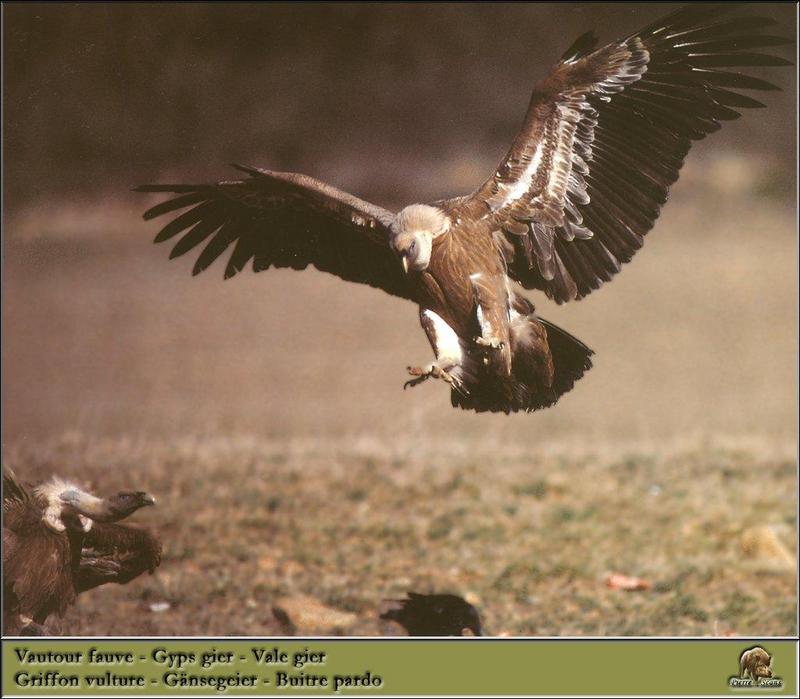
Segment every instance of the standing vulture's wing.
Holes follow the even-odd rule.
[[[3,469],[3,512],[5,513],[20,507],[28,507],[34,505],[32,498],[28,489],[20,482],[11,468],[4,464]]]
[[[225,269],[225,279],[235,275],[251,260],[255,272],[274,267],[289,267],[300,271],[310,265],[348,281],[367,284],[403,298],[410,298],[410,290],[400,263],[389,246],[388,228],[393,216],[390,212],[305,175],[267,171],[235,166],[249,174],[249,179],[200,185],[147,185],[135,188],[142,192],[171,192],[179,196],[152,207],[143,215],[146,220],[187,207],[192,207],[164,226],[154,240],[161,243],[182,234],[169,257],[179,256],[204,245],[192,272],[197,274],[205,269],[229,248],[233,247]]]
[[[146,571],[152,573],[160,563],[162,550],[160,541],[146,529],[116,524],[105,524],[95,522],[84,538],[79,565],[75,575],[75,590],[80,593],[106,583],[125,584]]]
[[[726,70],[741,67],[790,65],[786,60],[750,50],[789,43],[786,39],[757,33],[773,21],[754,17],[718,19],[730,6],[690,5],[624,39],[593,51],[597,41],[589,33],[579,38],[547,77],[534,90],[521,132],[495,174],[470,196],[442,203],[452,211],[488,221],[506,255],[509,274],[527,288],[541,288],[558,303],[581,298],[612,278],[643,244],[643,236],[653,227],[692,142],[720,128],[720,122],[739,118],[738,109],[765,105],[737,92],[741,89],[773,90],[778,88],[762,80]]]
[[[3,549],[4,589],[6,595],[13,594],[12,567],[14,560],[19,554],[19,549],[24,544],[20,540],[19,531],[30,527],[31,522],[36,522],[41,516],[29,491],[24,484],[20,482],[11,468],[4,464],[3,469],[3,503],[2,508],[3,518],[2,539]],[[6,601],[6,606],[10,605],[11,601]]]

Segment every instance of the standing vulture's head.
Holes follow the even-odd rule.
[[[63,503],[72,507],[81,514],[98,522],[115,522],[123,519],[142,507],[155,504],[155,497],[143,491],[121,491],[116,494],[105,499],[97,498],[78,489],[71,489],[61,493],[60,498]]]
[[[391,246],[400,257],[405,271],[411,270],[422,271],[426,269],[430,261],[433,239],[447,231],[450,225],[449,219],[442,210],[433,206],[420,204],[414,204],[404,208],[396,215],[390,226],[391,236]]]

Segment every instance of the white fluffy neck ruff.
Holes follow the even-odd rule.
[[[82,492],[81,488],[75,484],[54,475],[50,480],[36,486],[34,490],[35,494],[50,503],[59,500],[61,493],[70,490]]]
[[[45,501],[42,519],[48,527],[58,532],[63,532],[66,528],[61,518],[62,510],[65,504],[60,498],[61,494],[67,491],[79,492],[81,502],[96,504],[102,503],[100,499],[84,491],[73,483],[54,476],[50,480],[35,487],[34,494]],[[82,515],[78,515],[83,529],[87,532],[92,528],[92,520]]]
[[[446,232],[450,226],[450,220],[442,210],[433,206],[422,204],[413,204],[402,209],[395,217],[391,225],[392,232],[396,235],[407,233],[428,233],[434,238]]]

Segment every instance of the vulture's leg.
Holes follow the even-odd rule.
[[[470,276],[470,280],[472,285],[476,317],[481,334],[474,338],[474,342],[482,347],[498,350],[503,350],[506,344],[503,329],[504,325],[502,317],[503,313],[507,317],[507,296],[501,286],[487,282],[487,275],[478,273]]]
[[[417,385],[430,378],[434,378],[444,380],[457,390],[465,392],[460,371],[463,358],[462,346],[459,337],[451,327],[436,313],[428,309],[420,309],[420,322],[436,355],[436,361],[422,367],[407,367],[409,374],[415,377],[405,383],[404,388]]]
[[[511,371],[511,357],[509,337],[509,303],[507,279],[499,280],[495,277],[479,273],[470,276],[473,292],[477,324],[481,334],[473,339],[474,343],[484,351],[483,364],[492,366],[498,373],[509,375]]]

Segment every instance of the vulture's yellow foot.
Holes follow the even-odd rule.
[[[423,367],[407,367],[408,373],[415,378],[408,381],[404,384],[404,389],[415,386],[425,381],[430,378],[440,379],[448,383],[454,388],[460,391],[465,392],[463,384],[459,377],[455,376],[451,371],[454,367],[450,366],[443,366],[435,362]]]

